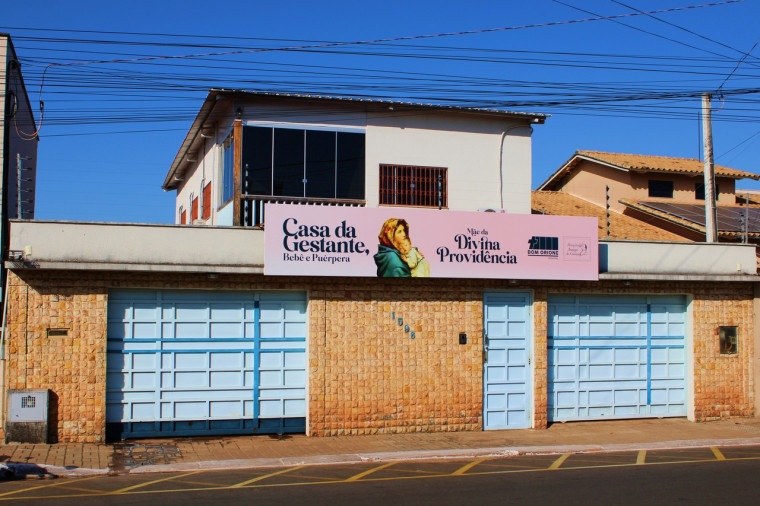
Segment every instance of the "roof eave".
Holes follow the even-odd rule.
[[[629,168],[583,154],[577,152],[545,181],[542,185],[537,188],[538,191],[555,191],[547,187],[549,187],[575,168],[579,160],[585,160],[604,165],[614,169],[625,171],[631,170]]]
[[[177,189],[180,180],[177,176],[189,151],[199,134],[204,122],[206,121],[216,105],[221,94],[218,90],[211,89],[190,128],[174,159],[163,184],[162,188],[167,191]]]

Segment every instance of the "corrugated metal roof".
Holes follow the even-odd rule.
[[[290,93],[237,89],[219,89],[213,88],[211,92],[230,94],[235,94],[252,97],[274,97],[331,101],[350,103],[417,108],[443,110],[450,110],[517,116],[536,119],[540,123],[550,116],[549,114],[512,111],[496,108],[471,107],[456,105],[414,102],[395,100],[368,98],[362,98],[347,96],[336,96],[301,93]]]

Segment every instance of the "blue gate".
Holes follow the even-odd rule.
[[[484,296],[484,403],[484,430],[527,428],[531,426],[530,336],[532,327],[530,306],[531,302],[530,294],[526,292],[487,292]]]
[[[548,417],[550,421],[559,421],[686,416],[685,351],[686,314],[685,298],[681,296],[555,296],[548,298]]]
[[[268,432],[304,432],[306,411],[306,299],[304,293],[147,290],[117,290],[109,293],[108,314],[106,419],[110,438],[176,435],[199,435]]]

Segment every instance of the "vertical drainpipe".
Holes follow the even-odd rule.
[[[503,160],[504,154],[504,144],[506,140],[506,135],[511,131],[520,128],[527,127],[532,134],[532,126],[519,124],[508,128],[502,131],[500,138],[499,157],[499,209],[504,210],[504,197],[503,193],[504,189],[504,164]],[[532,173],[532,166],[531,171]]]
[[[241,106],[236,105],[235,110],[235,119],[233,125],[234,159],[233,176],[234,185],[233,192],[233,226],[241,226],[242,222],[241,217],[242,175],[241,166],[242,168],[242,120],[243,110]]]

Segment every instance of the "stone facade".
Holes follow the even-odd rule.
[[[527,290],[533,293],[533,427],[542,428],[547,426],[547,297],[549,293],[642,294],[687,294],[690,298],[690,330],[687,381],[693,382],[693,417],[696,421],[755,415],[752,366],[754,354],[753,286],[749,283],[664,282],[634,282],[630,287],[616,281],[584,282],[514,282],[487,280],[283,278],[252,275],[219,275],[215,280],[204,274],[134,273],[22,270],[9,275],[5,388],[46,388],[51,390],[51,442],[101,442],[105,440],[106,350],[105,344],[108,290],[112,288],[200,289],[217,290],[306,290],[309,302],[308,434],[317,436],[395,432],[482,430],[483,294],[485,290]],[[718,325],[739,326],[739,354],[719,355],[717,330]],[[66,335],[49,335],[49,329],[66,329]],[[458,337],[461,332],[467,333],[467,344],[460,345]]]

